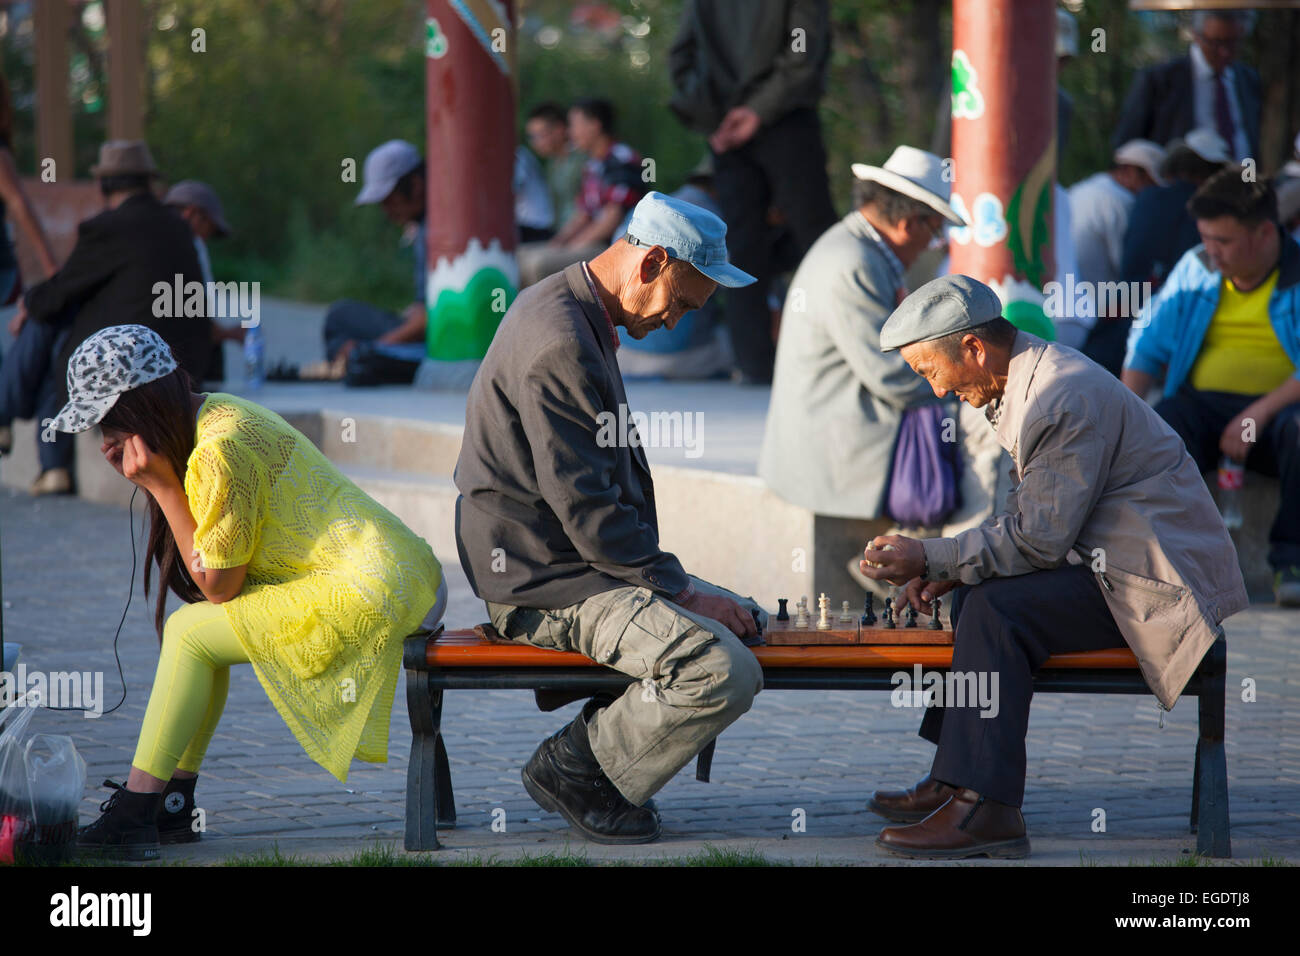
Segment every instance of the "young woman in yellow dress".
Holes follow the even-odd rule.
[[[404,638],[426,620],[436,622],[447,599],[440,566],[427,544],[343,475],[306,437],[268,409],[227,393],[196,394],[162,338],[144,325],[123,325],[102,330],[81,343],[68,364],[69,401],[53,424],[59,431],[78,432],[100,425],[105,457],[116,470],[147,493],[150,522],[144,581],[148,594],[151,564],[157,564],[160,582],[154,621],[162,644],[158,668],[128,780],[102,805],[103,815],[78,834],[82,849],[133,859],[156,859],[159,843],[187,842],[199,837],[193,818],[196,775],[225,705],[231,665],[248,662],[275,707],[309,756],[343,782],[353,757],[383,763]],[[187,602],[167,616],[167,589]]]

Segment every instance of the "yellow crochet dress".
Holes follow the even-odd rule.
[[[344,782],[353,756],[369,762],[386,762],[389,725],[405,636],[415,630],[434,604],[442,570],[428,544],[346,478],[305,436],[271,411],[231,394],[211,392],[199,411],[195,448],[188,461],[183,484],[196,525],[195,544],[206,567],[217,569],[249,564],[242,593],[222,605],[270,700],[309,756]]]

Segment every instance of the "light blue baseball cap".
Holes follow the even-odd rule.
[[[670,257],[690,263],[703,275],[728,288],[744,287],[757,281],[754,277],[730,264],[727,259],[726,224],[716,215],[696,205],[652,190],[636,205],[627,229],[626,240],[639,247],[662,246]]]

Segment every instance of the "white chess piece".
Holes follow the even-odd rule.
[[[850,610],[850,602],[846,600],[842,602],[842,611],[839,617],[838,622],[843,625],[854,625],[855,619]]]
[[[796,608],[794,627],[798,629],[807,629],[810,624],[810,618],[807,603],[807,596],[802,596]]]
[[[824,592],[820,594],[818,606],[819,610],[819,615],[817,625],[817,629],[822,630],[829,630],[832,626],[829,617],[829,602]]]
[[[880,548],[872,550],[893,551],[898,550],[897,547],[891,544],[885,544]],[[867,562],[871,567],[880,568],[884,566],[881,562]]]

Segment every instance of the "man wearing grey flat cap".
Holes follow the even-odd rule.
[[[676,557],[660,548],[653,484],[641,438],[631,420],[618,363],[616,325],[638,340],[703,305],[719,284],[734,289],[755,279],[727,262],[724,222],[698,206],[653,191],[636,205],[626,236],[587,262],[579,262],[525,289],[507,311],[469,391],[463,444],[453,478],[458,489],[456,531],[461,564],[498,633],[512,641],[580,653],[635,678],[619,699],[593,698],[570,724],[540,745],[521,773],[526,791],[543,809],[557,811],[585,838],[601,843],[644,843],[658,838],[661,824],[649,799],[713,738],[748,710],[763,681],[760,666],[740,638],[752,638],[765,616],[754,601],[688,575]]]
[[[1130,646],[1149,687],[1163,708],[1171,709],[1219,631],[1220,621],[1248,605],[1235,550],[1202,477],[1181,440],[1146,403],[1082,354],[1017,330],[1001,317],[1001,303],[990,288],[971,277],[956,275],[933,280],[910,295],[885,323],[880,348],[894,350],[943,397],[950,392],[984,412],[1000,443],[1012,456],[1014,486],[1001,513],[954,537],[920,541],[901,536],[878,536],[864,549],[863,574],[906,587],[904,600],[926,614],[933,599],[959,586],[951,611],[955,629],[952,672],[998,677],[996,707],[950,706],[928,709],[919,734],[939,746],[930,773],[910,790],[875,793],[868,807],[886,818],[911,825],[885,828],[876,844],[904,856],[951,859],[980,855],[1020,859],[1030,853],[1021,811],[1025,778],[1025,739],[1034,673],[1052,653]]]

